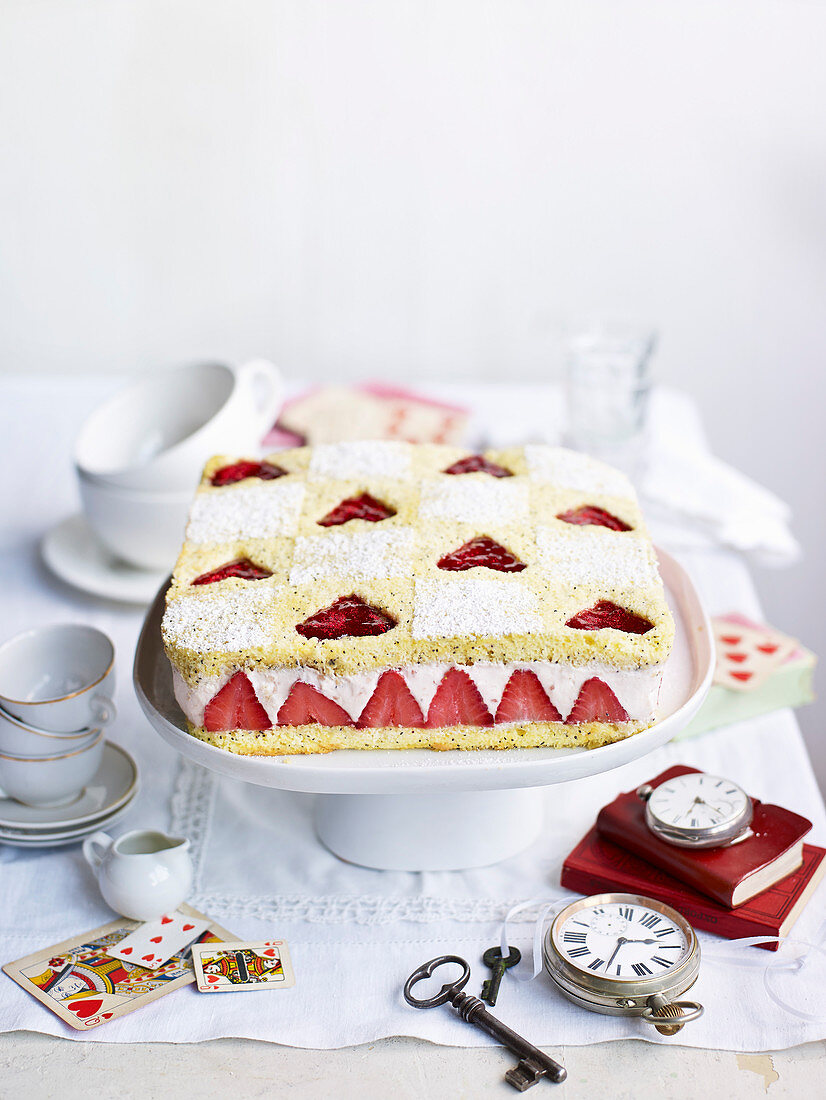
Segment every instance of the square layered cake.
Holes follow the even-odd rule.
[[[655,722],[658,695],[674,632],[654,551],[629,480],[617,470],[568,449],[534,445],[472,456],[454,447],[386,442],[351,442],[287,450],[261,461],[219,456],[209,460],[192,506],[183,547],[170,585],[163,623],[163,644],[173,668],[175,694],[194,736],[233,753],[266,755],[384,748],[457,749],[596,746],[635,734]]]

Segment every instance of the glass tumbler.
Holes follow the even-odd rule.
[[[565,442],[569,446],[620,466],[630,473],[640,460],[651,384],[650,361],[656,342],[656,333],[652,329],[618,323],[597,321],[578,327],[571,332],[567,342],[564,381],[567,416]]]

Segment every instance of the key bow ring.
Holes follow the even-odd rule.
[[[430,960],[419,967],[410,975],[404,986],[404,997],[408,1004],[416,1008],[425,1009],[447,1004],[454,997],[463,990],[470,977],[470,968],[465,959],[455,955],[444,955]],[[458,964],[462,969],[462,974],[452,982],[444,984],[439,993],[429,999],[420,999],[413,996],[412,991],[417,983],[430,977],[440,967],[448,964]]]

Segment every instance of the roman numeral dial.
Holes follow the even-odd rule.
[[[555,924],[554,941],[560,954],[578,969],[592,974],[625,981],[653,977],[670,971],[685,958],[688,948],[687,937],[674,921],[662,913],[649,908],[635,900],[636,904],[603,902],[591,908],[580,908],[558,928]]]

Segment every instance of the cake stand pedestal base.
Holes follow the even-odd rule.
[[[455,870],[490,865],[515,855],[529,846],[538,837],[544,818],[542,788],[473,792],[394,794],[319,794],[316,805],[316,829],[321,842],[337,856],[348,862],[375,869],[392,870]]]

